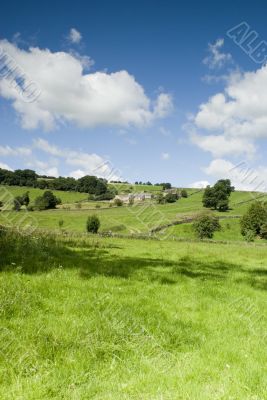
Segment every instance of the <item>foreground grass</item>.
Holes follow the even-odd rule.
[[[100,238],[92,237],[84,238],[22,237],[12,234],[1,235],[0,280],[1,351],[0,356],[0,398],[29,400],[44,399],[153,399],[212,400],[216,399],[255,400],[266,399],[267,388],[266,347],[266,331],[267,247],[253,245],[231,246],[201,243],[184,243]]]

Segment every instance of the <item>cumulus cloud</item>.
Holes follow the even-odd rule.
[[[204,150],[209,151],[216,157],[220,157],[225,155],[244,154],[251,157],[255,152],[255,143],[258,139],[267,137],[267,65],[263,66],[254,72],[248,72],[241,74],[235,74],[227,84],[224,91],[213,95],[207,102],[200,105],[199,110],[193,119],[193,125],[194,129],[190,131],[192,141]],[[192,131],[199,134],[197,135],[192,135]],[[198,135],[205,133],[202,137]]]
[[[51,130],[61,123],[72,123],[82,127],[93,127],[99,125],[115,125],[124,127],[131,126],[146,126],[156,119],[165,117],[172,110],[172,97],[166,93],[160,93],[156,99],[152,100],[146,95],[142,86],[127,71],[123,70],[111,73],[102,72],[84,73],[84,59],[65,52],[53,52],[48,49],[32,48],[24,51],[6,40],[0,40],[0,49],[14,59],[21,69],[26,72],[31,81],[36,82],[41,93],[34,102],[25,102],[18,90],[11,85],[8,79],[0,79],[0,95],[9,100],[20,117],[22,128],[27,129],[35,129],[40,127],[46,130]]]
[[[74,28],[71,28],[68,36],[69,41],[74,44],[79,44],[81,42],[82,38],[82,36],[80,32]]]
[[[79,178],[86,175],[95,175],[104,178],[108,180],[117,180],[121,179],[121,174],[120,176],[119,171],[114,168],[111,163],[100,156],[92,152],[92,154],[80,151],[76,151],[68,149],[60,149],[58,146],[52,145],[47,141],[43,139],[39,138],[39,139],[34,140],[34,147],[50,155],[58,157],[63,159],[66,164],[77,169],[75,169],[70,171],[69,175],[76,178]]]
[[[0,168],[2,169],[4,169],[12,171],[14,170],[8,165],[4,163],[0,162]]]
[[[266,179],[267,173],[267,168],[260,166],[254,169],[245,162],[242,162],[236,165],[229,161],[224,159],[214,159],[207,167],[203,169],[205,173],[217,179],[230,179],[235,188],[239,190],[252,191],[267,192],[267,183]]]
[[[204,58],[203,63],[209,67],[211,69],[220,68],[226,64],[228,62],[232,61],[232,57],[231,54],[227,53],[223,53],[221,50],[224,44],[224,39],[222,38],[218,38],[214,44],[209,43],[208,48],[209,54],[208,56]]]
[[[208,181],[204,180],[201,181],[197,181],[192,183],[188,185],[191,188],[201,189],[205,188],[211,184]]]
[[[221,157],[225,155],[232,155],[247,154],[248,157],[250,157],[254,154],[256,150],[254,144],[248,140],[240,138],[227,138],[223,135],[208,135],[204,136],[196,134],[192,134],[191,137],[191,141],[199,147],[205,151],[211,152],[214,157]]]
[[[0,146],[0,156],[27,156],[31,155],[31,149],[26,147],[17,147],[13,148],[9,146]]]

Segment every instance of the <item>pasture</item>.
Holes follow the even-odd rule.
[[[102,399],[170,399],[195,400],[234,399],[239,400],[266,399],[267,385],[266,354],[266,301],[267,247],[252,245],[225,245],[201,243],[183,243],[168,241],[119,239],[90,236],[79,237],[19,236],[15,233],[1,234],[1,292],[1,343],[0,366],[1,376],[0,397],[4,399]]]

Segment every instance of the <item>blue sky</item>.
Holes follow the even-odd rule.
[[[11,79],[0,72],[0,166],[12,168],[32,168],[41,173],[77,177],[94,172],[105,177],[120,176],[130,181],[140,180],[156,182],[169,181],[178,186],[200,185],[213,182],[222,177],[230,177],[238,187],[245,189],[263,185],[267,170],[266,160],[267,114],[267,73],[264,61],[255,60],[254,49],[267,39],[266,13],[267,6],[264,1],[245,2],[183,1],[78,1],[67,4],[61,1],[40,3],[34,1],[5,3],[1,6],[0,23],[0,57],[9,57],[26,77],[22,86],[14,87]],[[36,99],[28,103],[19,89],[27,88],[26,82],[36,85]],[[244,22],[248,29],[239,37],[227,34],[228,30]],[[240,44],[255,31],[255,41],[244,50]]]

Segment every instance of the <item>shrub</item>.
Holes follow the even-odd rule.
[[[29,193],[29,191],[25,192],[21,197],[21,205],[25,205],[27,208],[30,202]]]
[[[62,219],[61,218],[58,222],[59,227],[61,230],[64,224],[64,220]]]
[[[88,217],[86,226],[87,232],[96,234],[98,232],[100,225],[100,221],[97,215],[92,215]]]
[[[165,204],[165,202],[166,202],[164,197],[162,193],[161,192],[158,196],[157,194],[156,200],[158,204]]]
[[[48,204],[47,208],[50,209],[56,208],[56,206],[58,203],[59,199],[57,199],[55,195],[54,196],[53,192],[49,191],[45,191],[43,195],[43,198],[47,200],[47,204]]]
[[[260,235],[264,238],[267,237],[266,233],[267,217],[267,204],[260,202],[256,202],[251,205],[247,211],[243,216],[240,221],[241,229],[241,234],[246,237],[248,232],[252,232],[254,236]]]
[[[165,202],[169,203],[173,203],[177,201],[177,194],[168,193],[165,197]]]
[[[95,207],[97,209],[101,208],[101,205],[100,204],[96,204]]]
[[[78,209],[81,209],[82,207],[81,203],[76,203],[75,207]]]
[[[119,207],[122,206],[123,206],[123,201],[120,199],[118,198],[114,200],[114,205]]]
[[[48,203],[47,198],[46,200],[43,196],[39,196],[35,199],[35,203],[34,207],[35,209],[40,211],[48,209]]]
[[[22,197],[18,196],[14,198],[13,203],[13,210],[18,211],[20,211],[22,203]]]
[[[56,206],[61,200],[56,198],[56,196],[50,191],[45,191],[43,195],[36,198],[35,201],[35,207],[36,209],[42,211],[40,210],[52,209],[56,208]]]
[[[200,239],[207,238],[212,238],[215,231],[219,231],[221,228],[218,217],[213,215],[208,214],[204,214],[200,216],[199,216],[197,220],[193,223],[194,230],[196,234]]]
[[[129,206],[135,205],[134,204],[134,199],[132,196],[129,200]]]
[[[181,192],[181,197],[186,198],[188,197],[188,194],[186,190],[184,189],[182,189]]]

